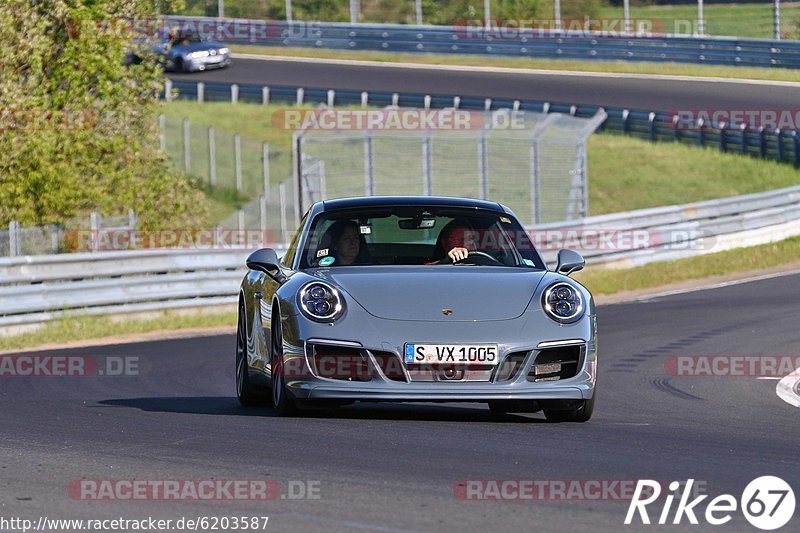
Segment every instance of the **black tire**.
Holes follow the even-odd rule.
[[[251,381],[249,377],[249,366],[246,353],[247,349],[246,316],[244,307],[240,304],[238,315],[236,357],[236,381],[237,397],[241,405],[247,407],[260,406],[266,403],[267,397],[262,393],[260,394],[257,388]]]
[[[271,379],[272,387],[271,394],[272,406],[278,416],[288,416],[296,414],[298,410],[296,402],[289,395],[286,389],[285,382],[283,358],[283,351],[282,330],[279,320],[274,327],[271,342],[271,352],[270,357]],[[279,313],[273,313],[273,320],[280,316]]]
[[[500,401],[489,401],[488,406],[490,410],[492,416],[498,417],[502,417],[507,416],[508,412],[506,408],[507,407],[505,403]]]
[[[544,410],[546,419],[551,422],[577,422],[581,423],[589,421],[592,416],[597,392],[595,390],[591,399],[582,401],[579,407],[576,408],[563,410],[549,409]]]
[[[175,72],[182,73],[184,73],[188,72],[188,71],[182,58],[179,57],[174,60],[174,68]]]

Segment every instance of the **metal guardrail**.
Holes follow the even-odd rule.
[[[177,308],[207,308],[212,305],[235,304],[239,283],[245,271],[244,263],[248,250],[239,248],[218,250],[155,250],[0,258],[0,329],[6,332],[77,314],[116,314]],[[730,198],[592,217],[576,222],[542,225],[527,229],[538,235],[546,235],[550,232],[569,243],[571,230],[580,239],[593,232],[642,231],[655,238],[637,248],[603,249],[580,249],[590,265],[610,267],[628,267],[735,248],[772,242],[800,234],[800,185],[784,189]],[[548,250],[544,255],[549,264],[555,261],[555,250]]]
[[[695,37],[675,35],[647,35],[577,31],[534,30],[519,32],[504,38],[503,32],[493,31],[486,32],[475,26],[417,26],[390,24],[365,24],[288,22],[271,20],[223,19],[201,17],[165,17],[170,23],[188,25],[228,43],[273,46],[293,46],[334,49],[450,54],[472,54],[557,59],[670,62],[722,65],[789,68],[800,68],[800,41],[738,38],[734,37]]]
[[[675,114],[601,106],[503,98],[489,98],[452,95],[434,95],[419,93],[404,93],[279,86],[242,85],[210,82],[176,81],[167,79],[165,91],[171,98],[190,99],[200,101],[225,101],[261,104],[276,103],[339,106],[394,106],[442,109],[452,107],[477,110],[515,109],[540,113],[560,113],[585,118],[592,118],[601,110],[608,116],[598,130],[628,135],[655,142],[675,142],[790,163],[800,167],[800,137],[797,130],[778,130],[738,128],[727,127],[723,124],[705,124],[701,122],[691,127],[682,124]]]

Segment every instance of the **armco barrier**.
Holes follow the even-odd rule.
[[[540,113],[561,113],[591,119],[601,108],[609,115],[598,131],[620,133],[652,141],[667,142],[679,142],[718,150],[791,163],[800,167],[800,139],[796,130],[779,130],[730,128],[722,124],[697,124],[690,129],[680,123],[675,115],[648,111],[588,105],[499,98],[463,97],[456,95],[428,95],[420,93],[401,93],[278,86],[242,85],[223,83],[166,80],[166,89],[171,98],[189,99],[207,101],[231,101],[261,104],[272,103],[342,106],[393,106],[427,108],[458,108],[484,110],[515,109]]]
[[[34,326],[56,318],[79,314],[114,314],[180,308],[206,308],[215,305],[236,303],[239,283],[245,271],[244,262],[249,249],[221,250],[158,250],[90,253],[6,258],[0,260],[0,331],[12,331],[16,328]],[[605,232],[640,230],[659,238],[637,249],[597,249],[581,250],[590,265],[610,267],[628,267],[771,242],[800,234],[800,185],[780,190],[731,198],[586,218],[580,221],[543,225],[527,229],[541,236],[553,232],[557,239],[570,240],[569,231],[585,235],[587,229]],[[556,254],[555,247],[537,240],[544,249],[545,260],[552,265]]]
[[[672,62],[720,65],[793,68],[800,68],[800,41],[738,38],[732,37],[698,37],[671,35],[642,36],[578,31],[531,31],[515,34],[509,38],[503,32],[493,31],[486,32],[474,26],[418,26],[387,24],[356,24],[234,19],[223,19],[196,17],[165,17],[171,23],[195,28],[202,34],[213,36],[228,43],[273,46],[294,46],[333,49],[448,54],[472,54],[553,59]]]

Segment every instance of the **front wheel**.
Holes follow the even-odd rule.
[[[272,404],[273,408],[278,416],[288,416],[297,413],[297,406],[294,400],[290,398],[286,389],[285,378],[285,367],[283,357],[283,349],[282,330],[279,322],[273,329],[271,347],[272,345],[270,363],[271,364]]]
[[[249,367],[247,353],[246,315],[243,306],[240,306],[238,316],[236,354],[236,384],[237,398],[241,405],[249,407],[263,405],[265,400],[264,396],[259,394],[249,377]]]
[[[544,412],[546,419],[551,422],[588,422],[592,416],[596,397],[596,391],[594,391],[592,398],[587,400],[580,401],[578,406],[568,409],[545,409]]]

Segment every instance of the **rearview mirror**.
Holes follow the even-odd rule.
[[[246,260],[246,264],[249,269],[263,272],[271,276],[275,276],[276,273],[280,272],[280,261],[275,250],[271,248],[262,248],[252,253]]]
[[[558,251],[557,260],[556,272],[568,276],[572,273],[582,270],[585,265],[585,260],[580,254],[572,250],[566,249]]]

